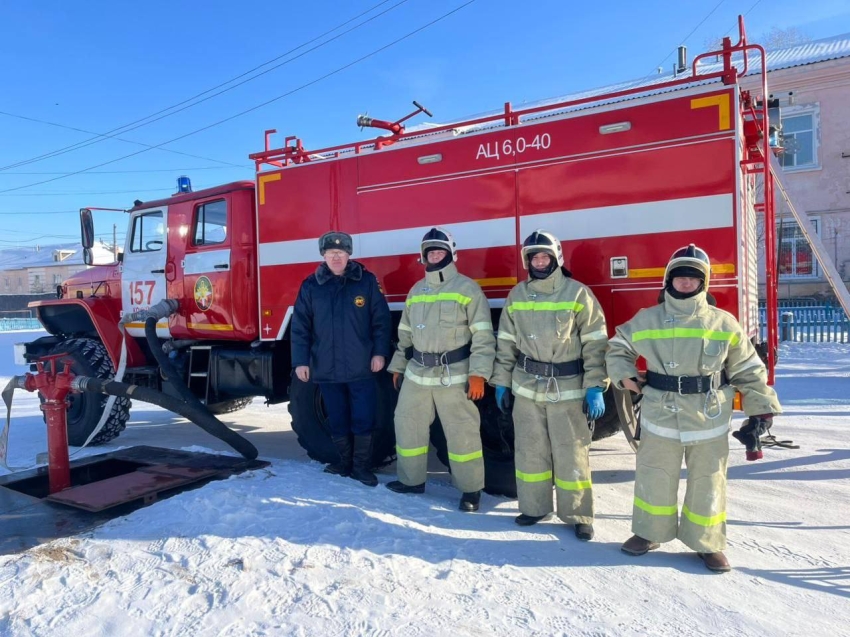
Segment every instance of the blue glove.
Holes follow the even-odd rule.
[[[603,389],[599,387],[592,387],[587,389],[585,400],[586,412],[590,419],[596,420],[602,417],[605,412],[605,405],[603,395]]]
[[[495,389],[496,400],[497,406],[502,413],[507,414],[510,407],[510,403],[511,391],[506,387],[500,386],[496,386]]]

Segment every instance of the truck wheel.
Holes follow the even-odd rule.
[[[330,435],[327,425],[327,415],[318,385],[310,381],[305,383],[297,379],[293,373],[291,378],[290,397],[288,409],[291,416],[291,425],[300,446],[304,448],[310,458],[325,464],[337,462],[339,457]],[[394,460],[395,440],[393,415],[397,401],[397,394],[392,386],[391,375],[384,373],[378,373],[375,378],[377,385],[377,408],[372,450],[373,467],[383,467]]]
[[[111,360],[105,347],[101,342],[90,338],[70,338],[53,347],[49,354],[67,354],[66,359],[72,361],[71,371],[76,375],[108,379],[114,378]],[[69,446],[82,446],[100,420],[108,398],[106,394],[84,393],[68,393],[67,429]],[[90,444],[95,445],[103,444],[115,438],[126,428],[131,402],[127,397],[117,397],[114,402],[108,419],[100,431]]]
[[[211,404],[207,406],[208,410],[213,414],[218,415],[232,413],[243,409],[252,403],[254,397],[247,397],[223,401]]]

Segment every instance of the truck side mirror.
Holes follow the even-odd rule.
[[[94,244],[94,232],[92,214],[90,209],[84,208],[80,210],[81,238],[81,242],[84,249],[90,250]],[[86,264],[91,264],[87,260]]]
[[[91,247],[84,247],[83,250],[83,260],[85,265],[93,265],[93,253]]]

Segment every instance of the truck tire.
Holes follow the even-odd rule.
[[[207,406],[208,409],[212,414],[219,415],[231,413],[241,410],[245,408],[252,403],[254,397],[246,397],[242,398],[233,399],[211,404]]]
[[[63,341],[52,348],[49,355],[66,354],[65,360],[72,361],[71,371],[74,375],[110,379],[114,377],[111,360],[105,347],[100,341],[89,338],[71,338]],[[69,446],[82,446],[99,421],[109,398],[106,394],[83,393],[68,393],[67,429]],[[101,430],[89,444],[93,446],[103,444],[114,439],[126,428],[131,402],[127,397],[117,397],[114,402],[108,419]]]
[[[289,407],[292,429],[296,434],[299,445],[305,450],[310,458],[325,464],[338,462],[339,455],[332,441],[327,425],[327,415],[318,385],[311,381],[303,382],[297,379],[293,373],[291,379]],[[397,401],[397,392],[393,389],[391,375],[380,371],[375,377],[377,388],[377,407],[375,427],[373,431],[372,458],[374,468],[382,467],[394,461],[395,439],[393,415]]]

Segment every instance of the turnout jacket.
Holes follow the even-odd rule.
[[[610,340],[606,361],[611,381],[621,388],[624,379],[637,377],[636,358],[644,357],[648,371],[675,376],[706,376],[724,371],[729,383],[721,387],[719,377],[716,391],[685,395],[644,386],[641,410],[641,433],[679,441],[684,445],[692,445],[713,440],[727,435],[732,413],[735,387],[743,394],[743,408],[747,415],[776,414],[782,412],[775,391],[767,385],[766,368],[734,316],[708,304],[704,290],[690,299],[675,299],[665,291],[663,303],[640,311],[631,320],[617,328],[615,336]]]
[[[376,355],[390,357],[391,317],[387,302],[375,276],[356,261],[350,260],[342,274],[336,277],[325,263],[320,264],[315,273],[303,281],[294,308],[291,327],[291,355],[293,367],[306,365],[310,367],[312,380],[316,382],[351,382],[371,377],[371,358]]]
[[[398,347],[388,368],[389,372],[404,373],[405,378],[420,385],[432,386],[466,384],[469,375],[479,376],[488,381],[492,373],[495,354],[495,341],[488,302],[479,285],[473,280],[459,273],[453,262],[438,271],[426,272],[425,278],[416,283],[407,296],[398,329]],[[471,343],[471,353],[468,359],[451,364],[447,369],[440,367],[427,367],[406,358],[406,349],[412,346],[420,352],[436,354],[448,352],[462,347]]]
[[[608,388],[608,382],[604,361],[607,342],[607,331],[604,314],[596,298],[588,287],[565,275],[561,269],[557,269],[546,280],[530,279],[516,285],[508,295],[499,321],[497,355],[491,385],[511,387],[513,394],[537,401],[558,402],[584,399],[586,388],[595,387]],[[556,377],[554,381],[530,374],[516,364],[520,353],[533,360],[545,363],[564,363],[583,358],[584,373],[572,376]]]

